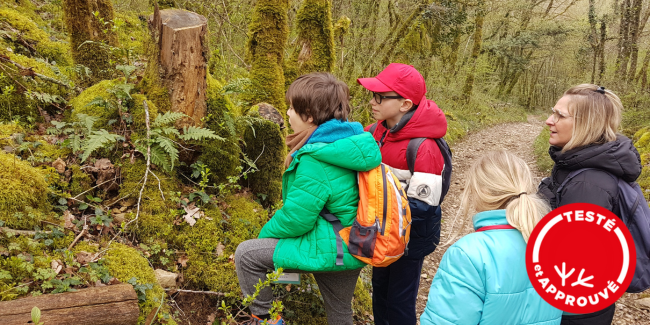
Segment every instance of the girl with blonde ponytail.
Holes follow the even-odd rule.
[[[534,290],[527,276],[525,261],[526,242],[538,221],[550,210],[549,204],[536,194],[536,186],[529,168],[523,160],[505,151],[496,151],[488,153],[476,161],[469,171],[461,201],[461,207],[455,221],[460,219],[461,225],[449,241],[453,241],[462,229],[472,210],[476,212],[472,219],[475,233],[464,236],[451,246],[444,255],[430,289],[427,305],[420,321],[421,325],[438,324],[533,324],[555,325],[560,324],[562,312],[545,302]]]

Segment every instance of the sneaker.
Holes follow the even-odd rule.
[[[259,317],[255,315],[251,315],[251,319],[247,322],[242,325],[260,325],[264,324],[271,325],[287,325],[279,314],[275,320],[266,320],[266,323],[263,322],[265,321],[259,318]]]

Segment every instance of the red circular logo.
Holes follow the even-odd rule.
[[[546,302],[563,311],[580,314],[596,312],[612,304],[623,295],[633,278],[636,261],[636,254],[633,240],[625,224],[614,214],[608,210],[597,205],[584,203],[575,203],[563,206],[550,212],[536,225],[527,244],[526,257],[526,265],[529,278],[536,291]]]

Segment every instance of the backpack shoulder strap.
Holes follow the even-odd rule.
[[[444,164],[443,170],[441,175],[443,179],[443,186],[440,201],[441,203],[449,190],[452,168],[452,153],[446,141],[442,138],[435,138],[434,140],[438,147],[443,158]],[[410,172],[413,174],[418,150],[420,146],[427,138],[414,138],[409,141],[406,154],[407,164]]]
[[[414,138],[409,141],[407,148],[406,155],[407,164],[410,172],[413,174],[418,150],[420,146],[426,139],[427,138]]]
[[[339,232],[343,229],[343,227],[339,219],[326,208],[324,207],[322,211],[321,211],[319,215],[332,224],[335,233],[337,250],[336,265],[340,266],[344,265],[343,258],[344,254],[343,249],[343,241],[341,236]]]
[[[561,193],[567,184],[574,178],[583,172],[587,171],[588,170],[593,170],[596,168],[583,168],[581,169],[575,170],[570,172],[558,188],[557,187],[556,194],[556,204],[560,205],[559,204],[561,201]]]
[[[369,131],[374,137],[374,133],[377,127],[377,122],[373,123],[369,130]]]

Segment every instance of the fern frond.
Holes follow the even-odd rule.
[[[86,127],[86,133],[88,133],[88,134],[92,132],[92,128],[94,124],[98,119],[97,117],[91,116],[84,114],[77,114],[77,117],[79,121],[82,125]]]
[[[191,126],[183,128],[183,134],[178,137],[181,139],[186,140],[193,140],[210,139],[225,140],[225,139],[217,135],[211,130],[199,127]]]
[[[152,163],[160,167],[164,170],[168,172],[172,171],[171,170],[171,167],[169,162],[168,157],[164,150],[158,145],[157,144],[151,146],[151,151],[150,155]],[[144,153],[146,156],[146,146],[145,149]]]
[[[157,143],[171,159],[171,168],[173,168],[174,164],[174,162],[178,160],[178,151],[175,146],[174,142],[168,138],[160,136],[160,137],[155,138]]]
[[[183,113],[167,111],[164,115],[158,114],[155,120],[152,124],[153,127],[158,127],[166,125],[175,122],[180,119],[187,116],[187,115],[183,114]]]
[[[118,141],[124,141],[124,137],[116,134],[112,134],[105,130],[103,129],[98,131],[94,131],[89,135],[88,135],[84,141],[84,145],[81,149],[84,151],[81,156],[82,162],[86,160],[90,155],[94,151],[107,145],[114,143]]]
[[[176,128],[172,127],[165,127],[161,129],[162,133],[169,136],[169,135],[173,135],[180,136],[180,133]]]

